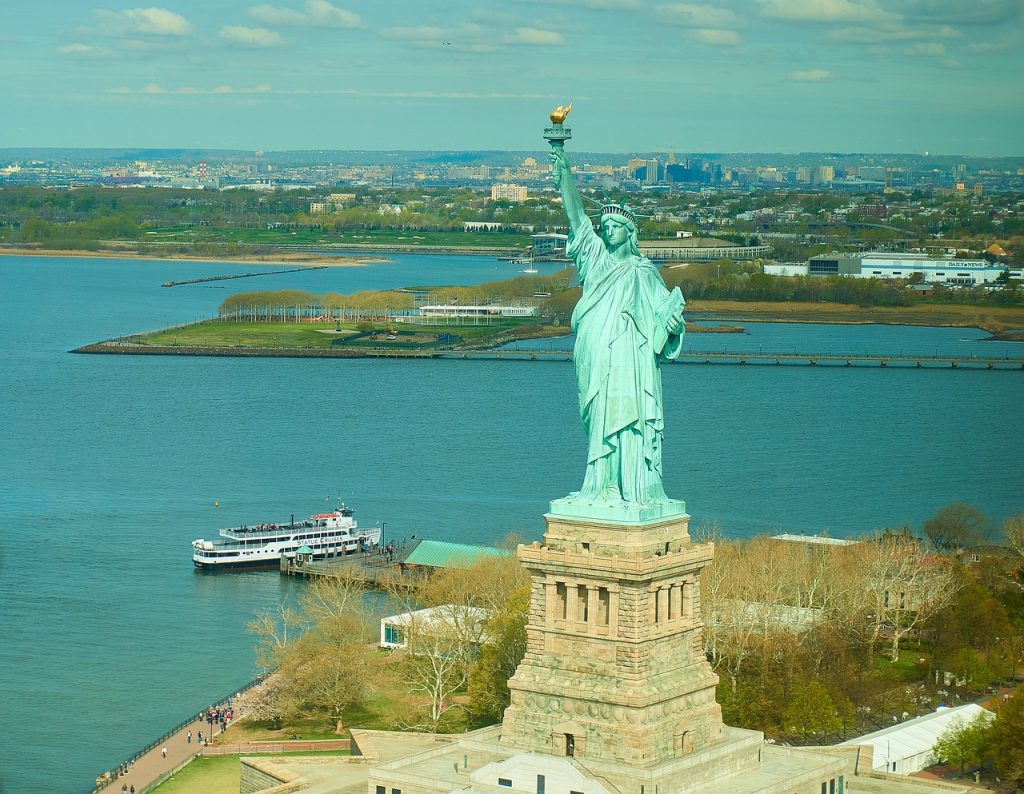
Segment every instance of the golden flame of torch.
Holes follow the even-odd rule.
[[[556,124],[562,124],[573,107],[571,102],[566,106],[560,105],[550,113],[550,117],[551,121]]]

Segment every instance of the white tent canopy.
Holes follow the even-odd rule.
[[[872,770],[902,774],[910,774],[937,763],[931,751],[939,737],[954,723],[966,724],[976,719],[979,714],[985,714],[987,719],[995,718],[993,713],[974,703],[954,708],[940,707],[936,712],[913,719],[876,732],[843,742],[842,745],[870,745],[873,749]]]

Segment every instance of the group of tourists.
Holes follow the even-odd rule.
[[[199,721],[205,720],[209,727],[208,737],[212,733],[215,726],[219,726],[222,733],[226,730],[233,716],[233,710],[229,699],[226,705],[217,707],[211,706],[204,712],[200,712],[199,717]],[[202,740],[200,732],[200,743]]]

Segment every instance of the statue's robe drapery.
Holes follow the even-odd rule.
[[[671,334],[667,331],[673,312],[684,304],[678,289],[669,292],[655,266],[645,257],[635,256],[624,262],[613,261],[602,240],[590,227],[569,235],[567,254],[575,261],[583,291],[572,317],[572,328],[576,336],[574,355],[579,393],[580,414],[588,440],[587,467],[583,487],[575,497],[589,501],[614,501],[647,504],[667,499],[662,484],[662,446],[664,423],[660,362],[675,359],[682,350],[682,334]]]

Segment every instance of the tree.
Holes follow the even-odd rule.
[[[816,681],[807,681],[794,687],[787,705],[783,713],[784,725],[787,731],[798,734],[805,740],[811,735],[820,733],[837,732],[842,726],[842,721],[830,694],[824,686]]]
[[[988,521],[983,512],[976,507],[960,502],[953,502],[938,510],[934,516],[924,522],[923,531],[939,549],[956,551],[962,548],[972,546],[987,537],[988,533],[987,527]]]
[[[1024,788],[1024,743],[1021,739],[1024,734],[1024,694],[1018,690],[1015,696],[1004,702],[996,714],[996,718],[991,726],[989,734],[989,751],[1000,774],[1013,781],[1018,788]]]
[[[528,607],[529,576],[509,548],[516,543],[513,537],[503,543],[510,553],[481,559],[466,568],[447,567],[424,579],[413,589],[397,586],[389,589],[389,595],[407,611],[408,617],[403,629],[409,650],[402,671],[409,691],[425,696],[428,722],[435,730],[445,714],[458,705],[453,697],[468,684],[472,671],[485,659],[470,696],[484,713],[499,713],[507,699],[507,677],[511,675],[525,651],[525,620]],[[425,614],[418,610],[432,606],[432,611]]]
[[[277,725],[303,710],[327,712],[335,721],[338,733],[342,730],[342,718],[346,709],[363,701],[371,690],[370,653],[367,643],[371,616],[365,607],[365,585],[350,576],[323,577],[311,582],[300,598],[300,611],[295,611],[280,605],[277,614],[263,613],[249,624],[249,629],[261,639],[257,647],[257,660],[264,670],[276,670],[260,691],[252,716],[258,719],[270,719]]]
[[[349,707],[363,703],[371,690],[369,670],[369,652],[360,633],[360,619],[354,616],[334,623],[331,632],[309,631],[290,646],[282,657],[279,675],[286,680],[283,695],[294,700],[307,709],[326,711],[335,720],[337,733],[341,733],[344,713]]]
[[[1020,557],[1024,558],[1024,512],[1006,518],[1002,526],[1002,532],[1007,542],[1010,546]]]
[[[934,614],[948,604],[957,591],[959,584],[948,561],[928,554],[915,539],[903,534],[887,533],[874,541],[862,543],[857,548],[858,566],[864,577],[861,588],[869,621],[868,649],[873,651],[881,635],[886,632],[890,639],[889,655],[893,662],[898,661],[900,645],[903,639],[915,632]]]
[[[292,640],[301,633],[303,625],[302,617],[296,611],[279,604],[276,614],[268,611],[261,612],[247,627],[249,631],[257,636],[256,656],[257,664],[264,673],[276,668],[280,662],[280,655]]]
[[[966,767],[981,764],[988,750],[991,717],[984,712],[979,714],[972,720],[968,721],[961,719],[955,720],[937,739],[932,751],[937,761],[941,763],[959,766],[962,775]]]
[[[517,588],[503,605],[484,621],[485,639],[479,657],[470,674],[468,684],[471,712],[478,716],[499,720],[510,701],[509,680],[515,672],[525,653],[526,647],[526,624],[529,610],[530,588],[528,583]]]

